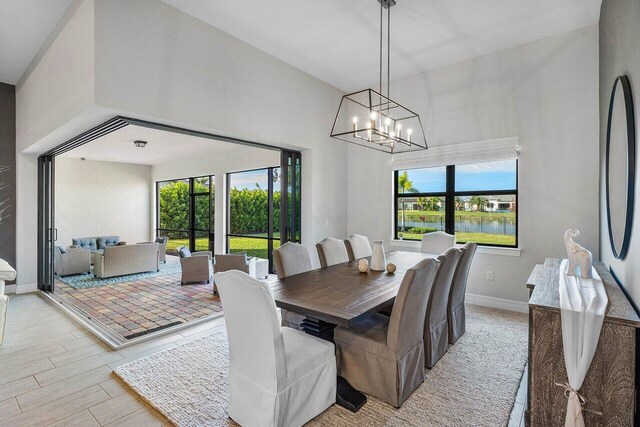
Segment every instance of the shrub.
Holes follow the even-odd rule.
[[[437,229],[433,227],[412,227],[407,230],[407,233],[416,234],[422,234],[429,233],[437,231]]]

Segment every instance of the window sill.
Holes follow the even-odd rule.
[[[480,244],[477,248],[476,253],[481,254],[519,257],[521,254],[521,248],[494,247],[496,246],[480,246]],[[421,245],[421,241],[397,240],[392,239],[390,242],[390,247],[418,249],[419,250]],[[460,248],[462,245],[456,243],[456,247]]]

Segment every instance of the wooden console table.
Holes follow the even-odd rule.
[[[583,411],[586,426],[632,426],[634,422],[635,402],[636,329],[640,327],[640,319],[604,263],[595,263],[594,267],[603,280],[609,301],[596,353],[582,387],[579,392],[588,400],[584,408],[601,411],[602,416]],[[563,351],[559,296],[559,272],[561,260],[548,258],[544,264],[536,266],[526,284],[532,291],[529,302],[529,357],[528,408],[529,426],[555,426],[564,425],[567,401],[561,388],[555,384],[567,382]]]

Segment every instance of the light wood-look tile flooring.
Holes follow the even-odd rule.
[[[172,425],[169,421],[143,401],[111,372],[115,367],[136,359],[195,339],[211,333],[211,329],[223,324],[223,319],[219,318],[198,326],[118,350],[113,350],[74,321],[36,294],[11,295],[4,343],[0,348],[0,427],[39,426],[153,426]]]

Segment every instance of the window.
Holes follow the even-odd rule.
[[[273,270],[272,251],[280,246],[280,167],[272,167],[263,169],[232,173],[228,173],[228,222],[227,245],[229,253],[238,253],[243,252],[250,256],[269,259],[271,272]]]
[[[437,231],[445,231],[451,234],[455,233],[457,242],[461,243],[472,241],[481,245],[516,247],[518,243],[517,238],[517,160],[509,160],[419,169],[395,171],[395,205],[396,214],[395,239],[420,240],[422,234]]]
[[[187,246],[192,251],[200,251],[213,250],[214,242],[214,227],[215,187],[212,175],[175,180],[156,182],[157,215],[156,236],[168,236],[167,249],[170,253],[181,246]]]

